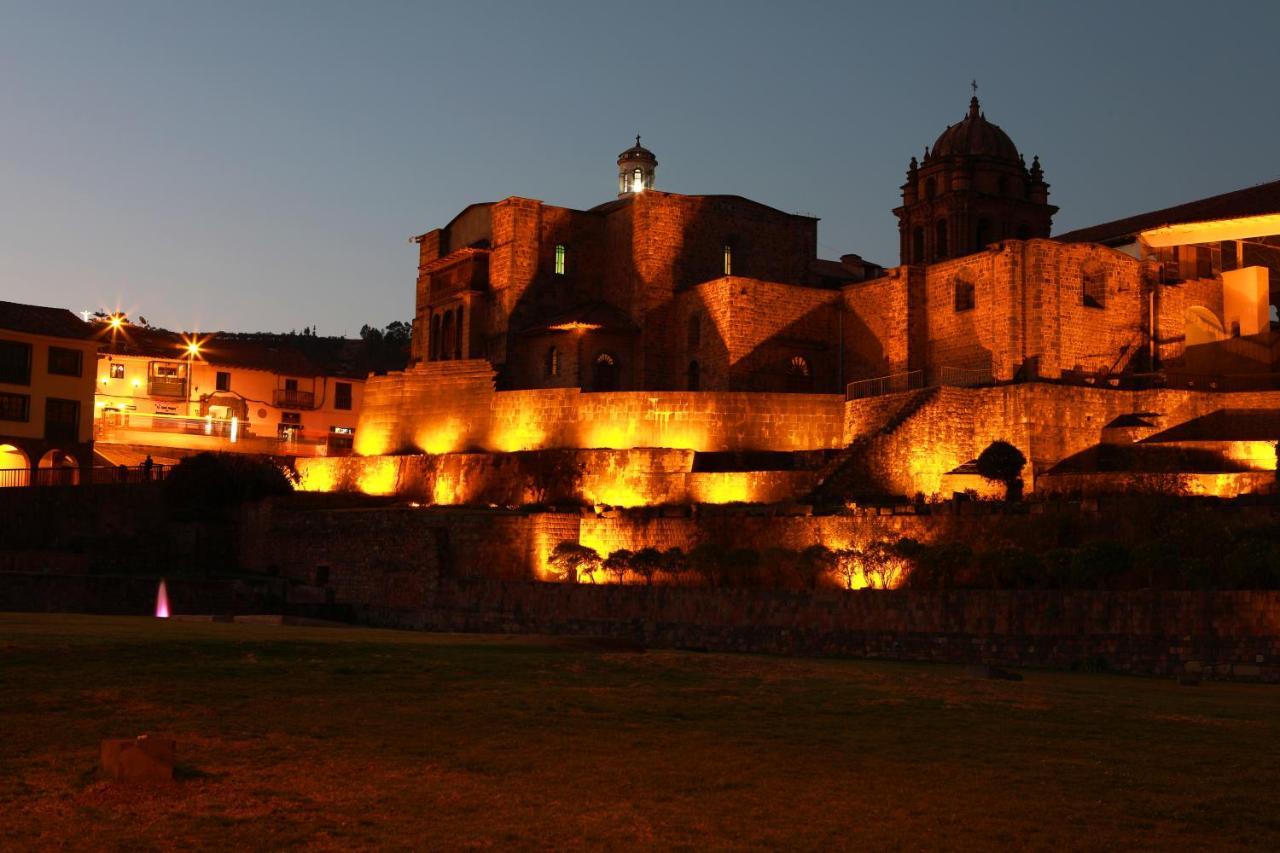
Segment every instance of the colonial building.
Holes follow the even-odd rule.
[[[220,333],[201,336],[181,334],[108,320],[97,329],[104,346],[97,362],[96,423],[100,452],[115,461],[132,462],[146,450],[219,450],[280,455],[324,455],[348,453],[353,443],[366,376],[370,372],[362,341],[304,336]],[[126,448],[140,448],[130,455]]]
[[[33,480],[66,483],[79,482],[81,471],[87,471],[93,463],[93,372],[97,347],[92,328],[68,310],[0,301],[0,487],[27,485]]]

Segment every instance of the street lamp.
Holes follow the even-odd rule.
[[[185,350],[188,362],[188,370],[186,378],[186,400],[188,404],[188,415],[191,414],[192,395],[193,391],[192,382],[193,377],[194,361],[200,354],[201,347],[199,338],[192,337],[190,338],[184,338]]]

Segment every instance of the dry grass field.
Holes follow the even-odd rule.
[[[0,849],[551,849],[641,848],[966,849],[1280,849],[1280,687],[1218,683],[1183,688],[1167,680],[1031,671],[1022,682],[976,680],[957,667],[670,652],[626,653],[569,641],[93,617],[0,614]],[[171,736],[178,741],[179,782],[160,788],[123,787],[100,779],[96,767],[99,740],[146,732]]]

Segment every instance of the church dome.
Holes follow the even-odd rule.
[[[618,158],[618,164],[631,161],[645,161],[650,162],[656,165],[656,157],[652,152],[640,144],[640,138],[637,134],[635,145],[621,153]]]
[[[931,157],[962,156],[985,156],[1018,163],[1020,159],[1019,152],[1010,137],[998,126],[986,120],[980,109],[976,96],[971,99],[969,113],[960,123],[950,126],[938,137],[931,149]]]

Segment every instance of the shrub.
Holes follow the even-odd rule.
[[[219,454],[204,452],[182,459],[171,471],[165,481],[166,496],[172,504],[182,508],[219,510],[268,497],[290,494],[293,489],[283,469],[267,458],[236,454]]]
[[[1022,589],[1034,587],[1043,581],[1044,567],[1039,557],[1019,547],[1012,546],[982,552],[978,555],[977,563],[982,576],[991,589]]]
[[[931,545],[924,545],[912,539],[901,539],[895,547],[895,553],[907,563],[908,569],[905,584],[911,588],[924,589],[948,589],[961,585],[965,574],[969,568],[973,557],[972,551],[965,543],[947,542]]]
[[[688,558],[681,548],[675,547],[662,553],[661,570],[673,583],[680,583],[689,568]]]
[[[1021,472],[1026,463],[1026,459],[1022,452],[1008,442],[997,440],[984,449],[976,461],[978,473],[986,479],[1004,483],[1006,487],[1006,498],[1011,501],[1020,499],[1022,485]]]
[[[804,549],[799,555],[794,564],[797,570],[801,587],[807,589],[816,589],[824,577],[831,575],[836,571],[838,560],[837,555],[823,544],[815,544]]]

